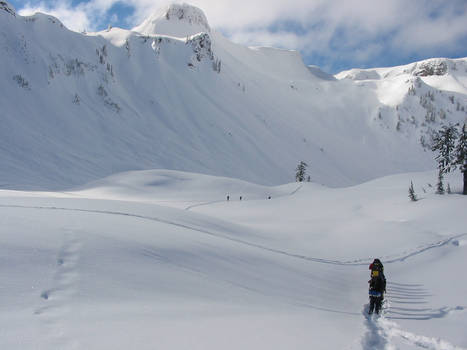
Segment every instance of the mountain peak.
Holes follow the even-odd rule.
[[[0,0],[0,10],[6,11],[8,13],[14,16],[16,15],[16,13],[14,7],[10,5],[7,1],[3,0]]]
[[[140,25],[134,28],[132,30],[145,35],[165,35],[179,37],[184,37],[189,36],[203,32],[210,32],[210,27],[204,12],[200,9],[191,5],[183,3],[184,4],[172,4],[155,12],[150,16]]]

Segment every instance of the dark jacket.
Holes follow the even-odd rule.
[[[385,289],[385,280],[380,276],[375,276],[377,277],[372,277],[370,281],[369,282],[369,290],[381,293],[384,293]]]
[[[379,259],[374,259],[373,264],[372,262],[369,266],[369,270],[370,268],[371,272],[376,271],[378,271],[380,276],[383,281],[384,286],[382,290],[386,291],[386,278],[384,274],[384,267],[382,263]]]

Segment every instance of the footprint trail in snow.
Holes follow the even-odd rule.
[[[79,260],[82,243],[73,230],[67,230],[64,234],[64,241],[57,254],[55,271],[50,288],[42,290],[40,294],[40,306],[34,310],[34,314],[38,316],[40,320],[48,325],[49,335],[52,338],[64,348],[73,348],[77,347],[77,343],[66,338],[66,326],[63,322],[63,316],[70,312],[69,302],[75,293],[78,274],[76,267]]]
[[[362,339],[361,344],[363,350],[394,349],[400,348],[395,344],[403,344],[404,348],[418,349],[443,350],[462,350],[463,348],[452,344],[448,341],[435,337],[429,337],[409,332],[402,329],[394,320],[400,319],[411,320],[428,320],[434,318],[442,318],[453,312],[458,312],[467,309],[463,306],[449,307],[444,307],[437,309],[419,307],[427,302],[427,298],[432,295],[421,284],[406,284],[394,283],[388,283],[388,290],[387,297],[383,306],[383,310],[382,315],[375,315],[371,316],[367,314],[368,305],[365,305],[362,312],[365,317],[365,325],[367,330]]]

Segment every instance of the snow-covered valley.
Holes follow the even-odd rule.
[[[467,349],[467,281],[464,277],[467,264],[467,196],[463,196],[460,171],[445,175],[453,194],[435,195],[437,171],[430,145],[433,132],[445,125],[467,122],[467,59],[436,58],[398,67],[348,70],[332,76],[313,66],[306,66],[297,52],[263,47],[244,47],[230,41],[210,26],[202,10],[188,5],[172,5],[153,14],[132,30],[113,28],[97,33],[76,33],[65,28],[57,18],[42,14],[21,17],[5,0],[0,0],[0,335],[0,349],[302,349]],[[383,261],[388,284],[383,316],[367,316],[369,265],[377,257]],[[293,182],[298,162],[307,162],[311,182]],[[419,201],[409,201],[408,190],[411,181]]]
[[[466,197],[458,194],[439,196],[428,186],[436,177],[435,172],[398,175],[347,188],[333,189],[310,183],[293,183],[277,187],[259,186],[232,179],[168,171],[146,171],[120,174],[71,192],[36,192],[0,191],[0,257],[2,274],[0,325],[0,347],[6,349],[239,349],[277,349],[306,347],[316,349],[459,349],[467,347],[464,329],[467,324],[466,282],[461,273],[467,262]],[[383,260],[388,281],[387,301],[383,318],[366,318],[368,265],[375,256]],[[407,196],[407,185],[413,180],[420,200],[412,203]],[[460,176],[448,178],[455,192],[461,189]]]

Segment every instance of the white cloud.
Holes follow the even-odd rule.
[[[376,0],[223,0],[185,0],[204,10],[212,27],[219,29],[228,34],[234,41],[249,45],[268,45],[299,49],[307,55],[327,56],[331,61],[349,54],[348,60],[362,64],[376,60],[382,54],[413,55],[420,51],[434,56],[439,51],[440,55],[459,50],[459,40],[467,40],[467,0],[392,0],[388,1]],[[55,15],[67,26],[75,30],[104,28],[109,23],[101,23],[105,13],[120,0],[92,0],[72,8],[70,0],[51,0],[35,8]],[[125,0],[124,4],[135,8],[133,15],[123,21],[131,27],[141,23],[148,14],[169,3],[167,0]],[[32,11],[31,7],[26,7],[22,12]]]
[[[21,15],[31,15],[37,12],[45,13],[56,17],[68,28],[75,31],[90,30],[96,30],[107,24],[102,21],[107,11],[118,1],[114,0],[92,0],[86,3],[81,3],[76,6],[72,6],[72,0],[50,0],[48,1],[42,1],[33,5],[29,2],[17,12]]]
[[[71,8],[68,3],[59,3],[55,6],[50,7],[44,3],[40,3],[34,6],[27,4],[21,9],[18,12],[20,15],[25,16],[31,15],[37,12],[45,13],[53,16],[57,18],[68,28],[77,31],[81,31],[92,27],[91,22],[87,13],[81,9],[77,8]]]
[[[433,48],[455,48],[457,41],[467,37],[467,18],[464,11],[464,15],[444,16],[432,19],[423,18],[407,23],[406,27],[395,35],[393,40],[394,46],[401,48],[407,51],[417,50],[429,50]]]
[[[258,30],[256,31],[241,31],[233,33],[230,37],[232,41],[243,43],[250,46],[263,46],[278,47],[292,49],[300,49],[303,41],[296,33],[283,31],[279,32],[272,33],[266,30]]]
[[[266,43],[277,42],[280,46],[296,48],[308,55],[327,56],[329,61],[343,59],[358,65],[381,60],[388,56],[415,56],[422,53],[433,56],[442,56],[451,54],[465,46],[467,35],[467,2],[463,0],[453,0],[448,2],[440,0],[396,0],[386,1],[364,0],[291,1],[267,1],[258,0],[251,7],[247,1],[236,2],[246,14],[242,19],[237,18],[238,13],[233,15],[219,12],[216,20],[219,26],[227,28],[235,40],[249,44],[253,43],[258,44],[266,38]],[[293,20],[303,28],[292,40],[284,31],[274,32],[268,30],[273,23]],[[198,0],[207,3],[211,0]],[[255,12],[259,7],[264,10]],[[255,33],[262,34],[255,38]],[[269,31],[269,36],[263,33]]]

